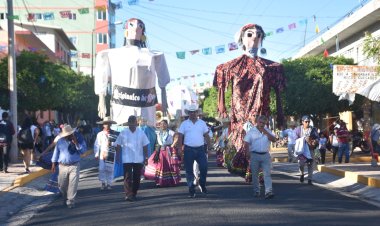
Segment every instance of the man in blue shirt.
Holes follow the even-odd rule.
[[[59,164],[58,184],[59,188],[64,200],[64,204],[71,208],[75,207],[75,198],[77,193],[77,189],[79,180],[80,164],[80,155],[86,151],[87,147],[85,142],[81,134],[73,129],[70,125],[66,125],[58,136],[62,137],[58,141],[54,150],[52,158],[52,167],[51,171],[54,173],[56,168],[56,164]]]

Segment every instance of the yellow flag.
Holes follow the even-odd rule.
[[[318,24],[316,24],[315,31],[317,34],[320,32]]]

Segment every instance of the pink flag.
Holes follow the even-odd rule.
[[[288,25],[289,30],[295,29],[296,27],[296,23],[293,23]]]

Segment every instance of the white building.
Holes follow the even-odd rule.
[[[351,58],[359,65],[366,65],[368,66],[375,65],[374,59],[367,59],[363,54],[363,43],[365,35],[365,32],[371,33],[373,37],[380,37],[380,0],[373,0],[352,12],[348,13],[346,17],[333,26],[302,48],[293,58],[298,58],[306,56],[322,55],[326,49],[330,56],[343,56],[347,58]]]

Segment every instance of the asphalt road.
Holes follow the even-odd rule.
[[[208,187],[209,193],[206,197],[197,191],[197,198],[189,199],[184,176],[180,186],[167,188],[155,188],[154,183],[150,181],[143,181],[139,192],[137,201],[132,203],[124,200],[124,195],[121,181],[114,183],[113,190],[109,191],[100,191],[97,176],[97,170],[94,166],[82,172],[77,199],[76,209],[69,209],[63,205],[61,199],[57,199],[46,207],[41,210],[30,220],[25,224],[30,225],[177,225],[325,225],[379,225],[380,209],[367,203],[320,187],[303,184],[293,178],[278,174],[273,175],[275,197],[271,200],[265,200],[264,197],[253,198],[252,186],[245,184],[242,178],[231,175],[223,168],[217,168],[213,162],[213,157],[209,160]]]

